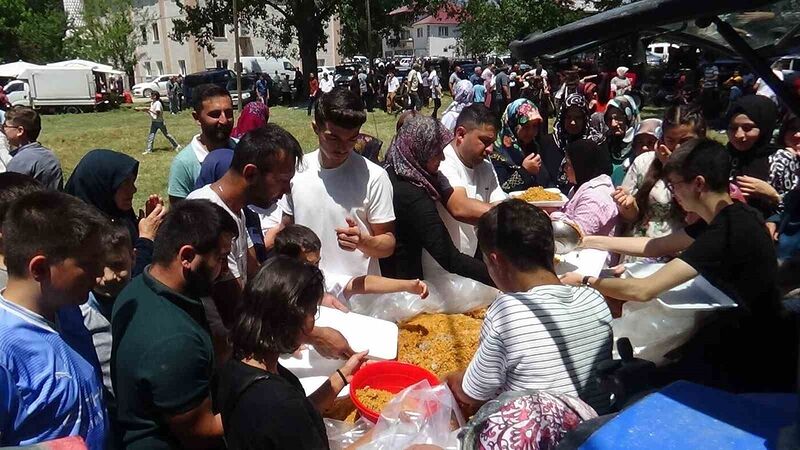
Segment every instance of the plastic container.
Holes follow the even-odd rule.
[[[379,419],[380,412],[368,408],[359,401],[355,392],[366,387],[388,391],[395,394],[412,385],[423,380],[427,380],[431,386],[439,385],[439,380],[434,374],[423,368],[410,364],[393,361],[381,361],[368,364],[356,372],[350,384],[350,397],[360,414],[374,423]]]

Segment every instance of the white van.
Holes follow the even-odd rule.
[[[676,49],[680,47],[678,45],[664,42],[655,42],[657,43],[652,43],[647,47],[647,51],[660,58],[663,63],[667,63],[669,60],[669,49],[674,48]]]
[[[241,61],[243,74],[257,74],[264,73],[268,74],[273,78],[276,71],[278,72],[282,79],[284,75],[289,75],[289,80],[294,80],[295,76],[295,67],[288,58],[247,57],[241,57],[240,60]]]

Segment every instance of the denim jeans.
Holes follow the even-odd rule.
[[[151,152],[156,135],[156,133],[160,130],[163,134],[169,141],[173,148],[180,146],[173,137],[169,133],[164,122],[165,121],[151,121],[151,125],[148,137],[147,142],[146,152]]]

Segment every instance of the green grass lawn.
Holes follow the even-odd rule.
[[[40,141],[55,152],[61,161],[66,180],[83,155],[92,149],[103,148],[124,152],[140,161],[135,205],[140,206],[150,193],[156,193],[167,199],[166,190],[170,164],[175,154],[164,137],[157,135],[153,154],[143,155],[150,123],[147,113],[134,111],[127,106],[117,110],[100,113],[49,115],[43,116],[43,128]],[[306,152],[312,151],[318,147],[317,137],[313,132],[305,108],[272,107],[269,121],[282,126],[296,137]],[[378,109],[368,114],[368,122],[362,128],[362,132],[379,138],[384,141],[383,152],[387,149],[395,130],[396,117]],[[189,111],[183,111],[178,116],[166,115],[166,123],[170,132],[181,145],[186,145],[199,130]],[[663,110],[645,109],[643,117],[661,116]],[[445,97],[439,116],[450,102],[450,97]],[[724,141],[724,137],[712,132],[713,137]],[[430,114],[431,110],[425,107],[423,113]]]

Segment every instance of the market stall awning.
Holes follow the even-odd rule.
[[[0,77],[9,78],[16,78],[22,72],[26,69],[40,67],[40,66],[20,60],[20,61],[4,64],[0,65]]]
[[[754,25],[752,30],[744,29],[740,32],[751,38],[751,45],[757,48],[767,44],[768,36],[780,31],[776,21],[788,21],[797,23],[796,15],[791,14],[787,17],[774,14],[772,6],[791,2],[770,0],[643,0],[585,18],[543,33],[533,33],[523,40],[514,41],[510,44],[511,54],[520,59],[529,59],[551,53],[556,53],[594,41],[604,42],[637,33],[652,31],[657,27],[672,27],[676,29],[684,27],[684,23],[691,22],[687,25],[697,29],[696,35],[706,34],[708,40],[720,45],[726,45],[724,40],[712,31],[703,31],[693,23],[696,19],[729,14],[746,10],[750,11],[760,9],[771,17],[754,15],[736,14],[731,19],[744,18],[747,23],[739,26]]]

